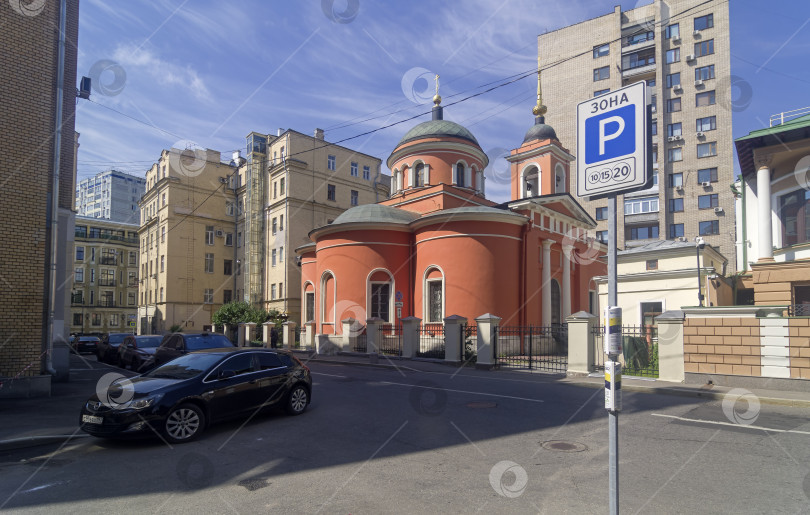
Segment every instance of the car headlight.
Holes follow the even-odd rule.
[[[142,410],[148,408],[152,406],[160,400],[163,396],[163,394],[157,394],[144,397],[140,398],[131,400],[125,403],[120,404],[114,407],[115,409],[124,410],[122,409]]]

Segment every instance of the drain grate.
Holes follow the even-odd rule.
[[[554,440],[550,441],[541,442],[541,447],[547,450],[561,452],[581,452],[587,450],[587,446],[581,443],[568,441],[561,441]]]

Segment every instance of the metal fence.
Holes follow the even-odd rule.
[[[417,357],[441,359],[445,359],[445,336],[444,325],[439,323],[433,323],[429,324],[421,324],[418,330],[419,340],[419,345],[416,354]]]
[[[378,337],[374,340],[380,354],[398,356],[402,356],[402,342],[403,336],[402,325],[387,324],[378,325]]]
[[[461,358],[464,363],[477,363],[477,325],[468,325],[462,326],[461,337],[461,343],[460,354]]]
[[[657,327],[652,325],[642,326],[622,326],[623,375],[658,378],[659,374],[658,343],[658,336]],[[594,361],[593,365],[596,370],[604,370],[604,328],[596,325],[592,330],[594,345]]]
[[[810,316],[810,304],[795,304],[788,306],[787,312],[787,316],[792,317],[803,317]]]
[[[550,326],[502,326],[498,327],[494,338],[496,363],[501,366],[534,369],[553,372],[565,373],[567,369],[568,349],[567,324],[554,324]]]
[[[354,342],[353,346],[351,350],[354,352],[363,353],[367,353],[367,333],[366,328],[364,325],[361,329],[357,330],[352,329],[352,332],[356,332],[356,337],[354,338]]]

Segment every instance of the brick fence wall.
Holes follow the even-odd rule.
[[[699,318],[687,317],[684,322],[684,372],[689,373],[700,373],[753,376],[761,376],[761,363],[760,323],[757,318],[728,317],[708,318]]]
[[[791,318],[789,321],[790,353],[790,368],[791,378],[810,379],[810,318]]]

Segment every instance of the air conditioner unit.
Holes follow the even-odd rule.
[[[697,79],[699,80],[695,80],[694,84],[696,85],[694,86],[702,86],[703,84],[703,80]]]
[[[706,181],[701,183],[701,185],[704,187],[711,187],[712,183],[709,181]]]
[[[679,84],[677,84],[673,86],[673,90],[676,92],[681,92],[682,90],[682,86]]]
[[[722,207],[715,207],[714,210],[715,213],[722,213],[724,211]]]
[[[226,177],[220,177],[219,180],[219,182],[223,184],[227,184],[228,182],[228,178]]]
[[[222,230],[216,230],[215,233],[216,237],[224,237],[224,231]]]
[[[694,54],[690,54],[686,56],[686,61],[694,61],[696,58]]]
[[[678,44],[681,42],[681,38],[678,36],[676,36],[671,39],[671,40],[673,43]]]
[[[705,136],[704,132],[697,132],[696,135],[699,138],[701,138]]]
[[[656,105],[652,105],[651,108],[651,110],[654,114],[657,110],[657,109]]]
[[[675,141],[679,141],[683,139],[681,135],[677,135],[673,136],[673,137]]]
[[[683,192],[683,186],[681,185],[679,185],[675,187],[676,191],[681,192]]]
[[[689,240],[686,237],[682,236],[680,237],[678,237],[677,240],[682,242],[686,242]]]
[[[693,31],[693,36],[699,36],[701,35],[701,31],[696,29],[696,30]]]
[[[668,142],[672,142],[674,141],[674,137],[673,136],[669,136],[667,139]]]

